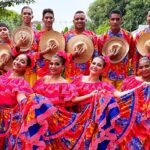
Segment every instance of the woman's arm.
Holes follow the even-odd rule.
[[[23,93],[18,93],[17,96],[17,101],[20,102],[24,99],[26,99],[27,98],[25,94]]]
[[[143,83],[136,87],[132,89],[124,91],[117,91],[119,90],[114,91],[114,96],[116,97],[120,97],[127,94],[131,92],[144,85],[145,83],[144,81]]]

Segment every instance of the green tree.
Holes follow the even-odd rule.
[[[7,24],[9,27],[9,28],[11,31],[15,28],[21,24],[21,16],[17,13],[16,12],[4,9],[0,9],[0,20],[1,24],[2,22]]]
[[[123,27],[128,30],[131,31],[137,29],[138,25],[141,24],[145,23],[146,19],[146,14],[149,8],[149,6],[150,0],[112,0],[96,0],[89,6],[88,13],[88,17],[90,18],[91,22],[88,26],[96,32],[100,32],[102,31],[98,31],[104,28],[102,27],[106,27],[106,23],[108,19],[108,15],[110,11],[114,9],[120,9],[123,15],[124,21]],[[91,25],[92,23],[92,27]]]
[[[33,3],[36,1],[34,0],[1,0],[0,3],[0,8],[10,7],[15,5],[24,4],[28,4]]]

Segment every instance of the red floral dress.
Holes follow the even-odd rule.
[[[119,149],[124,150],[146,150],[150,149],[150,86],[146,84],[138,88],[133,92],[127,94],[120,98],[120,102],[119,100],[118,102],[120,109],[120,118],[117,123],[116,125],[116,129],[118,133],[118,140],[116,141],[117,145],[116,147]],[[138,78],[134,76],[131,76],[124,80],[122,87],[122,90],[126,90],[134,88],[138,86],[143,83],[142,81],[138,80]]]
[[[23,116],[23,113],[24,107],[26,103],[26,99],[25,99],[18,103],[17,100],[17,94],[19,93],[23,93],[27,96],[32,93],[32,90],[27,82],[22,78],[9,78],[10,74],[11,76],[11,71],[8,72],[0,77],[0,146],[1,148],[12,149],[16,141],[16,137],[19,131],[19,127],[20,128]],[[4,142],[5,139],[5,144]]]
[[[94,101],[92,105],[90,104],[85,107],[80,113],[75,113],[69,112],[65,109],[66,105],[71,104],[71,100],[78,94],[74,85],[69,83],[59,83],[45,84],[43,78],[42,78],[36,82],[33,88],[36,93],[33,95],[32,99],[35,103],[31,108],[28,114],[26,119],[25,119],[21,128],[19,138],[21,139],[23,148],[30,149],[36,147],[40,149],[53,149],[51,150],[59,149],[63,150],[78,149],[91,149],[96,150],[99,143],[101,143],[100,148],[105,140],[109,143],[115,139],[116,139],[115,135],[113,132],[113,125],[115,121],[118,116],[118,110],[117,103],[109,92],[105,97],[103,92],[100,97]],[[106,108],[108,112],[111,111],[111,115],[106,115],[107,117],[102,117],[106,114]],[[110,122],[108,123],[106,118],[110,116]],[[105,130],[105,126],[107,126],[107,130]]]

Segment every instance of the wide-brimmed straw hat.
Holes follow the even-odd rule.
[[[11,47],[7,44],[0,44],[0,58],[1,58],[2,55],[8,55],[9,59],[7,63],[4,68],[6,71],[10,70],[12,67],[12,60],[13,62],[11,55]],[[0,59],[0,61],[1,64],[2,59]]]
[[[77,47],[79,48],[83,48],[85,49],[84,53],[77,57],[73,60],[76,63],[84,63],[91,59],[91,58],[93,55],[94,50],[94,46],[92,40],[88,37],[84,35],[77,35],[73,37],[68,41],[67,46],[67,52],[68,52],[73,54],[77,49],[78,51]]]
[[[123,60],[127,54],[129,50],[129,46],[128,42],[124,39],[119,37],[111,37],[104,45],[102,49],[102,54],[105,55],[109,56],[109,54],[116,50],[118,50],[118,52],[115,57],[110,57],[111,64],[112,63],[117,63]]]
[[[149,54],[150,54],[150,33],[143,33],[137,41],[137,49],[139,53],[143,56],[145,56]]]
[[[48,48],[50,43],[52,42],[53,44],[53,42],[58,46],[56,47],[58,48],[54,49],[48,53],[43,56],[44,57],[49,60],[50,60],[52,56],[58,52],[60,50],[65,50],[65,40],[62,34],[56,31],[48,31],[46,32],[41,36],[39,46],[40,44],[40,51],[43,51],[47,49],[45,48]]]
[[[26,39],[24,43],[22,43],[22,45],[20,47],[20,51],[24,52],[30,50],[31,47],[34,39],[34,35],[33,30],[29,27],[25,26],[21,26],[17,28],[13,31],[12,36],[12,40],[14,45],[16,45],[16,44],[18,41],[19,40],[22,38],[25,38]]]

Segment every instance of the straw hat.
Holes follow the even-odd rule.
[[[84,48],[85,50],[85,52],[78,57],[74,59],[74,62],[77,63],[84,63],[88,61],[92,56],[94,51],[94,46],[92,40],[88,37],[84,35],[77,35],[73,37],[68,41],[67,46],[67,52],[72,53],[72,54],[76,51],[81,48]]]
[[[111,37],[104,45],[102,50],[102,54],[104,55],[108,55],[114,51],[116,50],[118,51],[116,55],[115,56],[110,58],[111,63],[117,63],[123,60],[127,54],[129,50],[129,45],[127,41],[125,39],[117,37]]]
[[[26,39],[24,43],[23,42],[20,48],[20,51],[24,52],[30,50],[31,47],[33,42],[34,36],[34,34],[31,28],[26,26],[21,26],[17,28],[13,31],[12,36],[12,40],[14,44],[15,45],[18,41],[19,40],[22,38],[25,38]]]
[[[9,59],[7,63],[4,67],[5,70],[7,71],[11,69],[12,67],[12,62],[11,51],[11,47],[7,44],[0,44],[0,64],[4,62],[3,61],[1,57],[3,56],[1,55],[8,55]]]
[[[150,54],[150,33],[143,33],[140,37],[137,42],[137,49],[139,53],[143,56],[145,56],[149,54]]]
[[[65,48],[65,40],[62,34],[56,31],[48,31],[46,32],[41,36],[39,46],[40,44],[40,50],[43,51],[47,49],[45,48],[48,48],[51,43],[54,43],[58,46],[56,47],[58,48],[54,49],[47,54],[44,55],[43,57],[44,57],[49,60],[50,60],[53,55],[57,53],[57,51],[62,50],[66,49]]]

